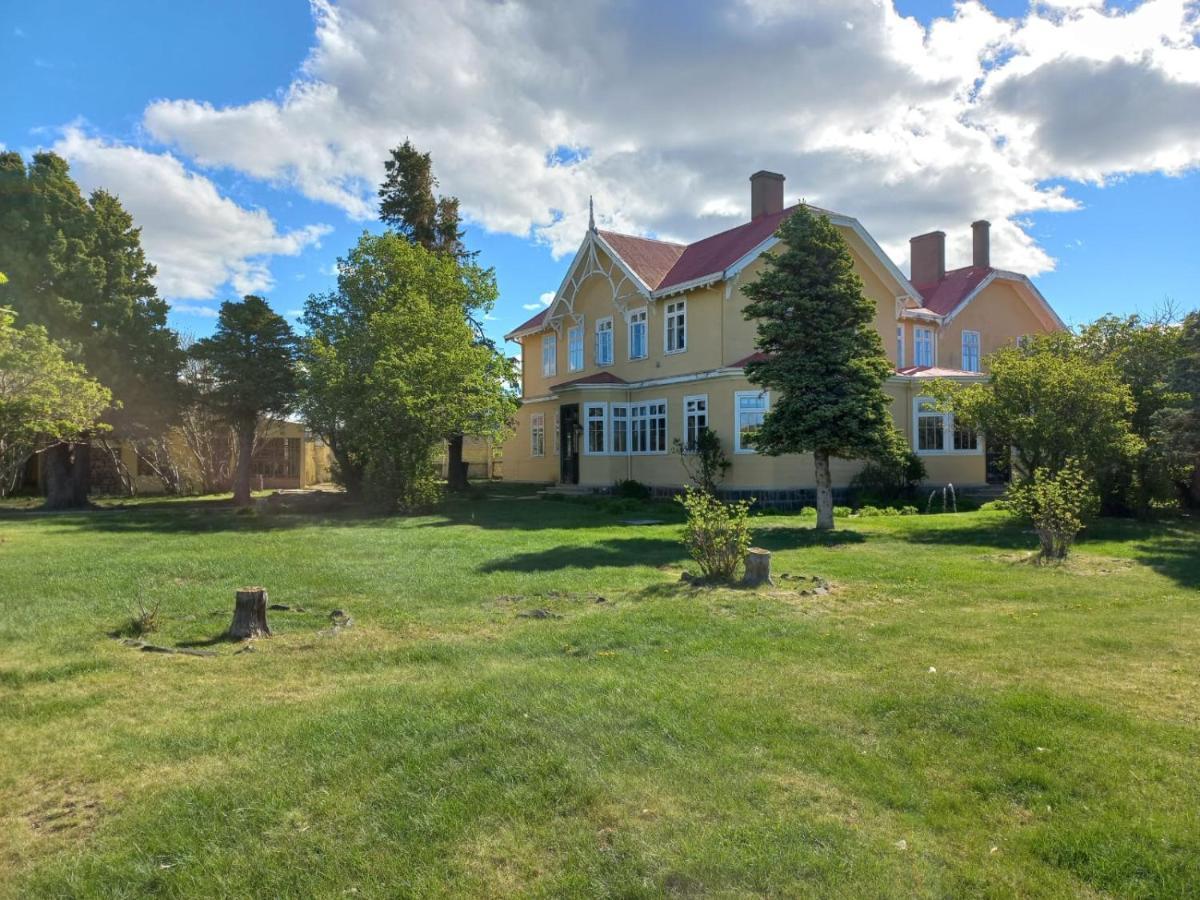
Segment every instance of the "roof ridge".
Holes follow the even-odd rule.
[[[670,246],[686,248],[689,244],[684,244],[677,242],[654,238],[622,232],[604,229],[596,229],[600,234],[610,234],[622,237],[633,238],[633,239],[664,244]]]

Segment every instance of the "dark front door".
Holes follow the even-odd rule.
[[[560,481],[564,484],[577,484],[579,480],[579,445],[582,433],[579,416],[579,404],[561,405],[559,412],[560,436]]]

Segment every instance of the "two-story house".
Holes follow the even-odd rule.
[[[688,480],[680,459],[672,451],[676,439],[688,444],[703,425],[717,432],[732,462],[724,483],[727,488],[753,491],[764,498],[812,489],[815,477],[810,456],[760,456],[745,440],[771,407],[772,396],[747,382],[743,368],[754,355],[755,325],[743,318],[744,286],[758,276],[780,222],[796,208],[784,206],[783,175],[762,171],[751,176],[751,221],[691,244],[684,245],[590,228],[550,306],[505,336],[522,346],[522,401],[515,432],[504,446],[505,479],[604,487],[628,478],[656,487],[677,487]],[[987,470],[983,437],[955,426],[953,416],[935,411],[922,391],[932,378],[978,380],[985,355],[1028,334],[1061,329],[1063,324],[1027,276],[991,267],[988,222],[973,223],[973,265],[946,272],[944,232],[934,232],[911,239],[911,278],[907,278],[856,219],[826,211],[847,241],[867,296],[876,302],[876,324],[896,370],[886,384],[897,426],[924,459],[931,484],[984,485]],[[862,462],[836,459],[833,470],[834,487],[845,487]]]

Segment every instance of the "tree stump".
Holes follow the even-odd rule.
[[[773,585],[770,570],[770,564],[771,556],[770,552],[764,549],[752,547],[748,549],[745,559],[745,573],[743,581],[744,586],[753,587],[765,584]]]
[[[244,640],[272,635],[267,620],[267,609],[268,595],[266,589],[261,587],[246,587],[237,590],[233,619],[227,635],[234,640]]]

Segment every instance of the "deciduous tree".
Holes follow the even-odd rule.
[[[771,455],[811,452],[814,458],[817,493],[818,529],[833,529],[833,506],[830,457],[862,458],[889,451],[894,442],[890,403],[882,384],[893,370],[874,325],[875,304],[865,296],[846,242],[827,217],[801,205],[779,228],[780,246],[767,257],[761,276],[743,289],[749,300],[743,314],[757,323],[756,345],[765,357],[746,366],[748,380],[772,391],[771,407],[752,442],[757,451]]]
[[[17,329],[13,312],[0,306],[0,496],[4,496],[14,487],[30,456],[64,441],[72,441],[92,428],[111,401],[110,392],[86,374],[82,366],[67,359],[62,349],[50,341],[44,328],[32,325]]]

